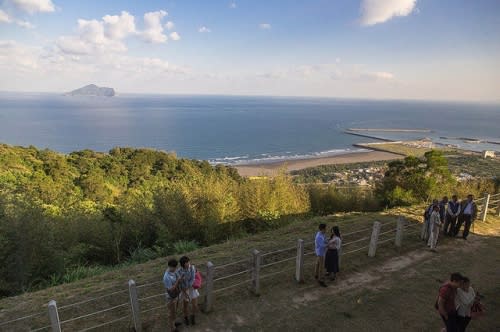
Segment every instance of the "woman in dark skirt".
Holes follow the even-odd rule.
[[[341,245],[342,240],[341,239],[340,231],[338,226],[333,226],[331,233],[332,233],[328,244],[325,260],[325,267],[327,272],[327,276],[330,276],[330,280],[335,280],[336,275],[339,271],[339,256]]]

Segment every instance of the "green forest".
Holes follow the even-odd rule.
[[[412,157],[389,163],[384,180],[371,190],[339,190],[333,186],[319,186],[312,184],[298,184],[284,171],[272,178],[249,179],[240,177],[234,168],[219,165],[213,166],[207,162],[177,158],[174,154],[150,149],[115,148],[106,153],[85,150],[64,154],[32,147],[14,147],[0,143],[0,296],[7,296],[75,280],[121,266],[181,252],[282,225],[295,218],[302,218],[315,214],[323,215],[339,211],[374,211],[389,206],[421,203],[460,187],[462,191],[495,190],[495,182],[489,181],[457,185],[447,166],[447,161],[438,151],[430,151],[422,160]]]

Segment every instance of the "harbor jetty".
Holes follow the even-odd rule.
[[[356,132],[362,131],[375,132],[417,132],[426,133],[433,132],[429,129],[409,129],[389,128],[348,128],[347,131]]]

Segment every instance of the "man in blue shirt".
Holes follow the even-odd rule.
[[[324,281],[324,274],[325,258],[327,243],[326,234],[325,236],[326,230],[326,224],[321,223],[319,226],[319,230],[316,234],[315,239],[315,254],[317,259],[316,262],[314,274],[319,283],[323,287],[327,287]]]

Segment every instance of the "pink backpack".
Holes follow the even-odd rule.
[[[195,277],[193,284],[193,288],[196,289],[197,289],[201,288],[202,284],[202,277],[200,272],[196,270]]]

